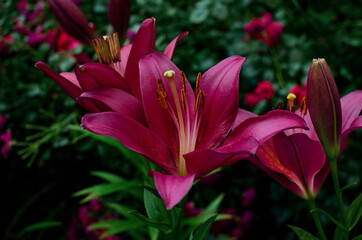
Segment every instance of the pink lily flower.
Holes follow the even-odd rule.
[[[130,149],[142,154],[166,173],[151,171],[157,190],[164,201],[167,209],[173,208],[189,191],[194,180],[201,178],[219,167],[230,165],[255,153],[259,145],[275,134],[286,129],[296,127],[305,127],[305,123],[302,118],[286,111],[274,111],[264,116],[256,117],[242,121],[243,116],[239,117],[240,122],[237,126],[233,125],[238,114],[239,94],[239,73],[246,59],[239,56],[232,56],[217,64],[202,75],[198,74],[195,91],[193,91],[183,72],[175,66],[165,54],[154,52],[140,59],[140,77],[142,100],[147,126],[143,125],[122,113],[118,112],[109,112],[88,114],[83,117],[82,124],[85,129],[95,133],[115,137]]]
[[[101,63],[87,63],[75,69],[75,73],[66,72],[59,74],[54,71],[43,62],[38,62],[34,65],[51,78],[69,95],[83,107],[91,112],[114,111],[123,111],[124,107],[116,103],[123,102],[123,105],[127,105],[130,101],[135,107],[129,114],[141,122],[144,119],[141,101],[141,95],[139,79],[139,69],[138,62],[141,56],[148,54],[155,49],[156,33],[156,26],[154,18],[149,18],[142,23],[138,31],[133,43],[120,47],[117,35],[105,38],[101,38],[93,41]],[[170,59],[172,59],[177,43],[189,33],[183,32],[171,42],[166,48],[164,52]],[[108,91],[112,91],[112,95],[113,103],[109,101],[107,106],[103,104],[105,98],[111,97],[104,94]],[[128,101],[123,100],[128,99]]]
[[[255,157],[249,158],[251,162],[291,191],[305,199],[310,199],[316,197],[325,179],[330,171],[330,161],[328,161],[316,132],[314,126],[307,108],[305,99],[304,97],[301,108],[294,113],[303,117],[307,124],[309,130],[298,129],[288,130],[273,137],[260,146]],[[362,91],[358,90],[348,94],[340,100],[342,115],[341,140],[341,147],[340,152],[342,152],[348,143],[348,134],[355,129],[362,128],[362,116],[359,115],[362,109]],[[288,109],[293,111],[295,95],[290,93],[289,97]]]

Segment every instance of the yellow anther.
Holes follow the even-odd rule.
[[[165,72],[164,75],[166,77],[169,79],[174,77],[175,73],[173,70],[169,70]]]
[[[186,103],[186,99],[185,92],[186,92],[183,88],[181,91],[181,100],[183,109],[186,110],[187,106]]]
[[[166,97],[166,92],[163,84],[161,79],[158,79],[157,82],[157,97],[160,104],[164,109],[168,109],[168,105],[166,99],[167,95]]]
[[[200,89],[200,84],[201,72],[199,72],[197,77],[195,91],[196,95],[197,95]]]
[[[296,95],[292,93],[289,93],[287,97],[288,100],[292,100],[296,99]]]
[[[204,91],[205,90],[200,90],[197,96],[196,102],[195,105],[195,112],[197,112],[199,110],[200,106],[201,103],[202,108],[205,108],[206,101],[206,97]]]

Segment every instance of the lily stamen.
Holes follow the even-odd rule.
[[[96,39],[92,39],[92,44],[98,56],[100,62],[104,64],[108,65],[113,68],[119,72],[121,71],[120,63],[121,61],[120,46],[118,34],[117,32],[109,36],[102,36]]]

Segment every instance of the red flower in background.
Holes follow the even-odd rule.
[[[283,27],[282,23],[278,22],[274,22],[271,13],[267,12],[265,12],[262,16],[261,18],[253,18],[249,23],[244,26],[244,28],[248,35],[247,36],[246,41],[247,41],[252,38],[257,39],[261,41],[266,42],[268,46],[272,47],[277,45],[279,43],[280,39],[283,34]]]
[[[258,103],[264,99],[270,101],[273,97],[275,93],[272,83],[268,82],[270,81],[263,80],[258,84],[253,93],[247,93],[245,99],[245,106],[251,109],[252,108],[254,108]]]
[[[289,92],[294,94],[296,97],[297,106],[300,107],[301,104],[304,97],[306,97],[306,83],[305,83],[302,85],[297,84],[295,85],[294,86]]]
[[[70,51],[74,49],[74,48],[82,45],[82,43],[71,36],[61,28],[60,31],[59,35],[56,41],[56,44],[57,52]]]
[[[4,143],[4,144],[1,149],[1,154],[2,154],[4,159],[6,159],[8,158],[11,147],[12,134],[10,129],[9,128],[6,132],[0,135],[0,141],[3,141]]]

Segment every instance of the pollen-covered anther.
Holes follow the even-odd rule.
[[[296,98],[296,95],[292,93],[289,93],[287,97],[288,101],[287,108],[287,110],[291,112],[295,112],[294,102]]]
[[[157,97],[160,104],[164,109],[168,109],[168,105],[166,99],[167,97],[165,89],[161,79],[158,79],[157,82]]]
[[[195,112],[196,112],[200,109],[200,105],[201,103],[201,107],[204,108],[205,108],[206,100],[206,98],[204,90],[199,90],[196,101],[195,108]]]
[[[200,90],[200,86],[201,72],[199,72],[197,77],[195,89],[195,94],[198,95],[198,93]]]
[[[187,106],[186,101],[186,93],[185,95],[186,92],[183,88],[181,91],[181,100],[183,109],[186,110]]]
[[[101,63],[106,64],[114,68],[118,67],[113,65],[116,64],[120,62],[121,61],[120,48],[118,33],[116,32],[109,36],[102,36],[96,39],[92,39],[92,44],[98,56]]]
[[[306,97],[303,97],[300,108],[300,111],[303,117],[304,116],[307,114],[307,104]]]

